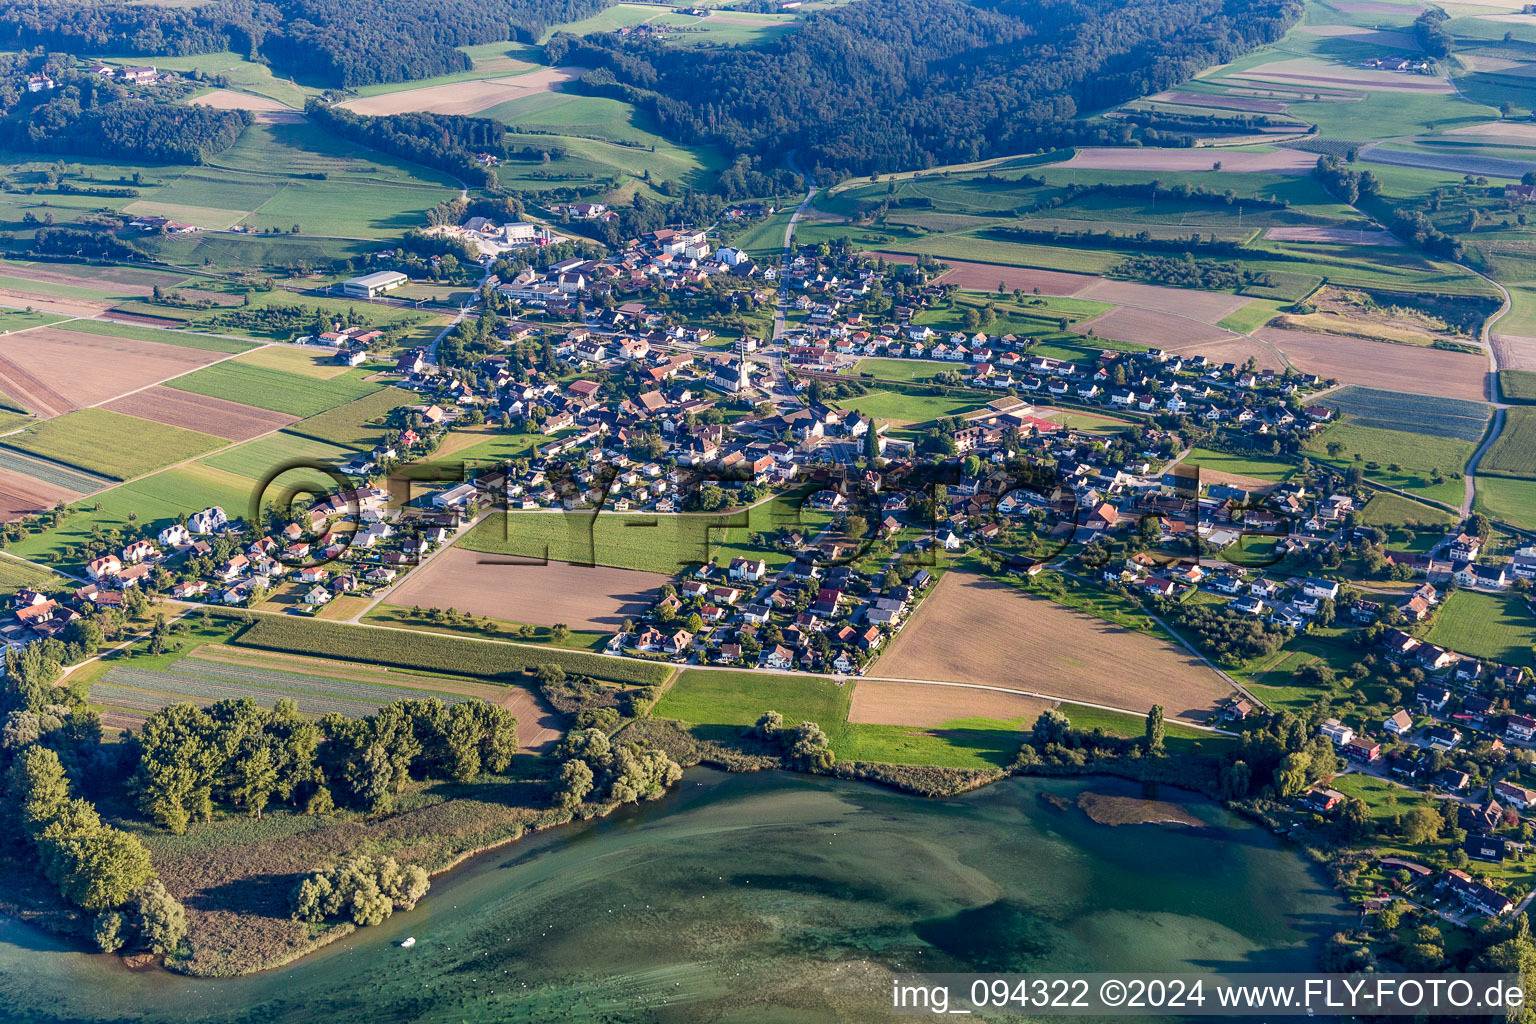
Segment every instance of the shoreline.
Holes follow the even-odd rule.
[[[930,766],[887,765],[870,762],[840,762],[827,772],[808,772],[758,760],[734,761],[714,755],[712,751],[698,751],[684,769],[705,768],[727,774],[754,774],[776,770],[792,776],[808,776],[873,785],[925,800],[957,797],[1013,778],[1042,780],[1098,777],[1126,782],[1168,786],[1201,799],[1255,824],[1262,823],[1187,783],[1145,778],[1146,771],[1116,771],[1117,763],[1101,762],[1080,766],[1035,766],[1022,770],[1012,768],[980,772]],[[597,805],[591,814],[565,812],[552,819],[521,826],[516,833],[459,852],[427,873],[434,880],[448,876],[478,858],[511,845],[535,833],[545,833],[560,827],[603,820],[626,808],[623,803]],[[287,967],[326,949],[342,939],[368,931],[347,920],[331,925],[299,949],[292,949],[247,970],[229,973],[188,971],[157,957],[158,965],[165,973],[191,979],[210,980],[250,977]],[[80,952],[94,955],[85,932],[58,930],[24,912],[7,914],[57,937],[81,940]],[[1121,824],[1153,824],[1208,828],[1205,822],[1151,820],[1102,822],[1081,805],[1080,800],[1067,805],[1082,812],[1099,827],[1116,827]],[[1321,867],[1299,845],[1283,837],[1277,837],[1283,844],[1294,848],[1303,861]],[[123,970],[153,970],[153,965],[130,967],[125,956],[113,955]],[[928,785],[935,778],[947,779],[953,784],[941,789]],[[1145,798],[1125,796],[1106,799],[1142,802]],[[429,889],[418,905],[427,905],[434,895]],[[1156,762],[1133,762],[1142,769]],[[674,786],[664,796],[677,792]]]

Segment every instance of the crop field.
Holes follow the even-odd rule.
[[[247,402],[260,408],[301,417],[310,417],[366,396],[380,389],[380,385],[345,376],[325,380],[240,362],[237,358],[199,370],[168,382],[171,388],[235,402]]]
[[[219,437],[91,407],[38,423],[6,438],[5,444],[16,449],[103,476],[121,480],[137,477],[176,462],[183,461],[224,446],[227,442]]]
[[[465,534],[457,544],[469,550],[512,557],[610,566],[671,575],[684,571],[687,566],[752,554],[776,567],[788,563],[788,556],[775,550],[745,548],[750,532],[771,533],[781,528],[803,529],[804,518],[793,498],[779,498],[742,511],[708,515],[647,515],[607,512],[495,512]]]
[[[54,463],[34,458],[17,451],[0,446],[0,470],[36,480],[62,489],[83,493],[110,486],[113,481],[109,478],[76,470]]]
[[[1508,476],[1536,478],[1536,408],[1515,407],[1505,410],[1505,424],[1498,438],[1479,464],[1478,471]]]
[[[1306,455],[1315,461],[1328,463],[1345,470],[1359,464],[1369,479],[1459,507],[1464,494],[1462,481],[1450,478],[1462,472],[1476,448],[1476,442],[1449,437],[1364,426],[1351,422],[1343,422],[1328,428],[1309,441]],[[1336,457],[1328,453],[1327,446],[1333,442],[1343,446]],[[1448,479],[1437,486],[1431,480],[1436,470]]]
[[[1142,712],[1161,702],[1170,717],[1204,722],[1230,688],[1214,671],[1177,646],[985,578],[953,570],[946,575],[878,661],[871,674],[881,678],[950,680],[1001,686]]]
[[[68,323],[68,330],[72,332],[105,335],[115,337],[195,348],[232,355],[247,352],[258,347],[259,343],[215,336],[194,332],[142,326],[132,324],[85,319],[75,319]]]
[[[60,526],[21,539],[8,550],[23,557],[40,560],[64,568],[80,568],[65,551],[89,540],[95,530],[125,529],[132,514],[138,526],[152,525],[159,529],[176,520],[178,515],[193,513],[211,504],[225,507],[231,517],[249,517],[255,496],[253,482],[198,463],[174,467],[92,495],[86,500],[71,506],[71,512]]]
[[[1336,410],[1346,416],[1349,422],[1360,426],[1410,432],[1475,442],[1480,440],[1487,428],[1492,409],[1484,402],[1438,398],[1421,395],[1412,395],[1352,386],[1328,395],[1316,403]]]
[[[562,622],[574,630],[614,633],[625,620],[642,618],[659,596],[660,586],[671,581],[672,576],[606,567],[577,566],[554,561],[546,565],[506,564],[491,556],[454,546],[435,555],[388,594],[391,606],[456,609],[462,612],[512,622],[551,626]]]
[[[189,702],[205,707],[221,699],[251,698],[265,708],[284,698],[293,700],[301,713],[317,717],[334,712],[349,717],[362,717],[397,699],[435,696],[450,704],[467,698],[435,688],[381,685],[232,664],[194,657],[182,658],[167,669],[151,670],[115,665],[90,687],[91,702],[135,714],[147,715],[176,702]]]
[[[79,496],[82,492],[36,477],[5,468],[0,468],[0,522],[9,522],[22,516],[46,510],[61,502],[68,502]]]
[[[1123,306],[1172,314],[1210,324],[1214,324],[1245,306],[1247,299],[1224,293],[1114,280],[1098,279],[1078,293],[1079,297]]]
[[[1491,594],[1462,590],[1448,596],[1437,613],[1427,640],[1461,653],[1506,664],[1532,665],[1531,637],[1536,630],[1536,619],[1526,605],[1524,596],[1516,593]]]
[[[525,671],[541,664],[558,664],[569,673],[639,685],[660,685],[673,671],[670,665],[546,648],[533,648],[477,641],[415,631],[388,629],[264,615],[231,641],[232,645],[294,654],[332,658],[419,671],[454,673],[505,683],[523,684]]]
[[[328,466],[338,466],[354,457],[356,453],[349,449],[284,431],[280,431],[220,452],[205,459],[202,464],[251,480],[263,480],[280,468],[294,465],[319,463]]]
[[[1536,481],[1484,475],[1480,473],[1477,477],[1475,507],[1495,518],[1529,530],[1536,530]]]
[[[246,353],[235,361],[243,365],[272,369],[320,380],[329,380],[347,373],[349,368],[335,362],[333,351],[290,345],[267,345]]]
[[[1500,371],[1500,391],[1506,401],[1528,404],[1536,404],[1536,372],[1521,370],[1506,370]]]
[[[1483,399],[1487,363],[1485,357],[1468,353],[1398,345],[1266,327],[1254,331],[1254,336],[1279,348],[1299,370],[1324,378],[1353,383],[1380,390],[1417,393],[1475,401]]]
[[[295,417],[220,399],[157,385],[118,399],[101,407],[109,411],[216,436],[232,441],[243,441],[269,433],[294,421]]]
[[[0,337],[0,389],[45,419],[98,403],[177,376],[222,358],[215,352],[118,336],[77,332],[61,328],[47,327]]]
[[[296,423],[288,428],[288,432],[361,451],[370,449],[383,440],[385,418],[394,409],[413,400],[412,393],[393,387],[386,387],[367,396]]]
[[[55,573],[44,567],[9,557],[0,556],[0,593],[11,594],[24,587],[48,587],[53,585],[60,579]]]

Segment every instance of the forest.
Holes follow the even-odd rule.
[[[74,57],[68,54],[53,54],[44,59],[13,54],[0,59],[0,145],[13,150],[121,158],[136,162],[197,164],[234,144],[251,120],[246,112],[177,103],[190,92],[190,85],[178,77],[150,86],[131,86],[78,71]],[[24,90],[25,78],[32,73],[44,73],[55,81],[54,89],[33,93]]]
[[[1278,39],[1300,15],[1298,0],[1046,0],[1026,5],[1017,0],[970,4],[954,0],[865,0],[810,14],[801,29],[760,48],[673,48],[654,41],[604,34],[582,37],[559,34],[545,48],[548,63],[589,67],[578,88],[632,102],[654,113],[665,136],[686,144],[716,144],[733,157],[743,153],[774,157],[794,152],[796,165],[826,178],[969,161],[1063,144],[1133,141],[1141,129],[1131,124],[1089,128],[1077,116],[1177,84],[1201,69]]]
[[[42,4],[15,1],[0,3],[0,49],[27,49],[35,46],[88,54],[185,55],[229,50],[267,61],[284,72],[311,84],[347,87],[422,78],[469,69],[470,59],[454,47],[507,40],[535,41],[548,26],[589,16],[608,6],[601,0],[435,0],[430,5],[401,0],[221,0],[189,6],[71,0]]]

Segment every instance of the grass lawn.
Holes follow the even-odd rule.
[[[846,681],[841,687],[828,678],[803,674],[742,672],[685,669],[653,708],[655,716],[675,719],[722,733],[752,726],[763,713],[772,709],[783,715],[786,724],[797,725],[803,721],[816,721],[835,743],[844,730],[854,687]]]
[[[1365,525],[1390,526],[1413,524],[1442,527],[1453,524],[1457,517],[1445,511],[1391,493],[1378,493],[1367,502],[1361,514],[1362,521]]]
[[[927,423],[937,419],[962,416],[984,407],[987,403],[981,396],[971,397],[944,395],[915,395],[892,391],[874,391],[864,395],[840,400],[834,404],[843,410],[856,410],[863,414],[885,422],[897,429]]]
[[[1279,460],[1250,455],[1237,455],[1196,447],[1184,460],[1185,464],[1199,466],[1214,471],[1244,476],[1271,481],[1283,481],[1296,472],[1296,466]]]
[[[1536,618],[1529,610],[1522,595],[1511,593],[1492,594],[1461,590],[1448,596],[1437,613],[1426,639],[1457,652],[1504,663],[1530,666],[1533,662],[1532,644],[1536,637]]]
[[[1536,530],[1536,480],[1521,480],[1512,478],[1484,476],[1480,474],[1476,481],[1475,507],[1493,517],[1526,529]]]
[[[87,408],[35,424],[6,438],[7,445],[35,455],[115,479],[124,480],[145,474],[172,463],[189,459],[227,445],[227,441],[210,435],[96,408]]]
[[[928,381],[936,374],[947,369],[953,369],[956,364],[938,361],[880,358],[866,358],[859,361],[854,368],[855,374],[870,374],[878,378],[902,381]]]
[[[1247,334],[1263,326],[1277,315],[1280,307],[1286,303],[1271,299],[1255,299],[1220,321],[1217,326],[1241,333]]]
[[[310,417],[361,398],[381,389],[381,385],[366,382],[355,376],[345,375],[326,380],[242,362],[237,359],[223,362],[197,370],[167,383],[169,387],[303,417]]]
[[[1347,421],[1326,429],[1308,443],[1306,455],[1315,461],[1328,463],[1342,470],[1359,465],[1368,479],[1458,507],[1464,496],[1464,486],[1459,477],[1476,448],[1476,443],[1456,438],[1358,425]],[[1436,471],[1445,478],[1439,484],[1432,482]],[[1330,454],[1329,445],[1339,444],[1338,455]]]

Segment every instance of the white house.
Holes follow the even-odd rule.
[[[211,506],[189,517],[187,526],[189,531],[196,536],[211,533],[227,525],[228,521],[225,511],[221,507]]]

